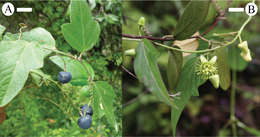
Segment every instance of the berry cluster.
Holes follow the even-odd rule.
[[[93,111],[92,107],[87,104],[84,104],[86,105],[80,107],[80,118],[78,119],[78,123],[79,127],[83,129],[87,129],[91,127],[92,123],[92,119]],[[58,77],[58,81],[64,84],[64,83],[68,83],[72,78],[71,73],[69,72],[65,72],[61,71],[63,72],[59,72]]]
[[[85,105],[80,107],[80,118],[78,119],[78,123],[79,127],[83,129],[87,129],[90,128],[91,124],[92,126],[92,119],[93,111],[92,107],[87,105],[86,103]]]

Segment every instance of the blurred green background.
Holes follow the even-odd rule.
[[[31,80],[30,76],[23,90],[5,109],[5,115],[1,108],[0,113],[0,137],[15,136],[99,136],[120,136],[122,133],[114,133],[113,127],[110,127],[105,117],[99,119],[95,117],[95,111],[94,109],[93,124],[91,128],[87,130],[80,129],[77,124],[70,121],[70,118],[78,119],[79,115],[79,107],[89,101],[89,93],[84,88],[72,86],[69,83],[63,86],[67,93],[66,94],[72,99],[72,103],[68,98],[65,98],[59,88],[52,84],[37,87]],[[120,131],[122,128],[121,121],[122,117],[121,104],[121,71],[118,71],[122,61],[121,52],[121,38],[119,34],[121,34],[121,2],[118,0],[109,0],[105,1],[99,0],[88,0],[89,6],[91,7],[94,18],[100,23],[101,31],[100,39],[93,49],[86,54],[83,55],[91,65],[95,72],[95,80],[101,80],[108,81],[113,87],[116,93],[115,113]],[[29,30],[36,27],[42,27],[49,31],[56,41],[56,47],[63,52],[69,52],[75,55],[77,52],[72,49],[64,39],[61,30],[61,24],[69,22],[69,16],[68,7],[70,1],[12,1],[15,7],[33,7],[33,13],[15,13],[11,16],[7,17],[0,13],[0,24],[7,28],[7,32],[18,33],[19,31],[19,23],[25,23],[28,27],[25,31]],[[46,58],[44,66],[42,70],[56,80],[57,75],[60,70],[58,67]],[[4,1],[0,2],[0,7],[2,7]],[[58,104],[61,108],[57,108]],[[5,116],[6,117],[4,121],[2,121]]]
[[[172,134],[171,130],[170,115],[171,110],[168,106],[158,101],[138,80],[125,71],[123,75],[123,135],[128,136],[168,136]],[[177,126],[177,136],[231,136],[231,128],[222,129],[228,120],[230,111],[229,105],[230,89],[223,91],[220,89],[214,89],[211,83],[207,82],[199,88],[200,97],[191,97],[184,110]],[[238,78],[236,102],[236,116],[249,126],[260,129],[260,52],[260,17],[258,13],[247,26],[243,32],[242,39],[248,41],[250,49],[253,55],[253,61],[247,64],[239,55],[240,52],[233,48],[229,48],[230,53],[234,54],[238,58],[238,62],[231,62],[231,54],[229,54],[229,63],[232,69],[238,70]],[[188,1],[123,1],[123,33],[138,35],[138,19],[142,16],[146,18],[146,26],[152,35],[160,37],[167,35],[172,35],[177,22],[184,8]],[[237,31],[248,17],[245,13],[226,13],[225,18],[219,22],[215,28],[204,37],[213,40],[212,33],[221,33]],[[162,48],[157,48],[161,53],[158,64],[165,83],[167,86],[166,68],[168,60],[168,51]],[[130,72],[134,73],[133,68],[133,63],[134,57],[123,56],[123,64]],[[123,40],[123,50],[135,48],[138,46],[138,42],[133,41]],[[244,7],[249,1],[232,1],[228,7]],[[200,32],[204,32],[214,21],[214,18],[206,22]],[[223,11],[227,5],[226,1],[217,1],[217,4]],[[245,136],[251,135],[238,127],[238,135]],[[207,47],[207,43],[200,41],[199,49]],[[165,42],[164,44],[172,45],[172,42]],[[258,7],[260,6],[259,2],[257,2]]]

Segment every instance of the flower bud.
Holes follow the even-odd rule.
[[[249,51],[248,46],[248,45],[247,41],[245,41],[241,43],[237,46],[243,51],[241,52],[247,53]]]
[[[127,56],[135,56],[136,54],[136,53],[135,49],[129,49],[125,51],[124,50],[124,55]]]
[[[250,50],[247,51],[249,52],[241,52],[240,54],[245,61],[249,62],[253,59],[252,58],[250,54]]]
[[[215,88],[219,88],[219,79],[220,79],[218,74],[215,75],[211,76],[210,75],[209,79],[212,84]]]
[[[138,25],[143,26],[145,26],[145,18],[144,17],[140,17],[138,21]]]

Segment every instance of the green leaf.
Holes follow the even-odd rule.
[[[134,69],[135,73],[140,81],[142,81],[147,88],[161,101],[171,106],[172,104],[171,100],[168,95],[168,92],[163,82],[159,69],[157,65],[157,60],[159,56],[159,53],[156,48],[155,49],[151,42],[145,39],[138,45],[136,52],[136,57],[134,61]]]
[[[188,101],[191,96],[197,96],[199,95],[198,90],[198,86],[202,84],[204,81],[200,79],[199,78],[196,74],[195,71],[195,69],[197,58],[192,58],[185,64],[181,72],[176,89],[177,92],[180,92],[180,95],[178,99],[174,99],[173,102],[177,107],[172,107],[171,114],[171,121],[173,133],[173,136],[175,136],[176,127],[180,116],[183,110],[185,105]]]
[[[30,70],[35,69],[41,68],[43,65],[43,60],[46,55],[47,57],[47,55],[46,51],[42,49],[42,45],[40,45],[36,42],[28,42],[24,40],[11,41],[7,41],[3,40],[4,41],[0,41],[0,78],[1,76],[0,85],[1,85],[0,90],[0,107],[4,106],[10,102],[19,92],[23,87],[28,77]]]
[[[185,9],[176,26],[176,29],[174,33],[174,38],[178,40],[183,40],[188,38],[201,28],[208,14],[209,5],[210,1],[201,1],[191,0]]]
[[[230,73],[230,69],[228,61],[228,54],[226,48],[220,48],[216,50],[215,53],[217,57],[217,65],[220,81],[220,86],[223,90],[227,90],[229,87],[231,83]]]
[[[72,47],[73,48],[78,51],[81,52],[92,49],[98,40],[100,32],[100,27],[97,21],[95,21],[92,17],[91,12],[85,0],[73,0],[71,1],[70,10],[70,19],[71,23],[67,23],[62,25],[62,32],[65,39]]]
[[[212,2],[210,2],[209,7],[208,14],[202,26],[200,27],[204,27],[212,24],[215,20],[218,14],[217,15],[217,10],[215,4]]]
[[[204,27],[210,25],[214,22],[216,17],[217,17],[217,13],[216,10],[217,12],[215,4],[211,2],[209,6],[208,13],[206,18],[202,26],[200,27]]]
[[[240,49],[233,45],[229,47],[228,52],[229,50],[228,59],[229,63],[232,70],[238,71],[242,71],[247,67],[248,63],[249,62],[247,62],[241,57],[240,53],[241,53]]]
[[[62,69],[64,69],[66,66],[66,71],[71,73],[72,77],[71,82],[71,84],[75,85],[79,85],[82,86],[87,84],[89,79],[89,77],[94,78],[94,71],[90,64],[83,60],[81,64],[80,61],[73,59],[69,57],[63,56],[53,56],[49,58],[51,59],[50,60],[60,67]]]
[[[2,40],[2,36],[6,28],[4,26],[0,25],[0,40]]]
[[[118,132],[118,126],[115,118],[114,111],[115,113],[115,109],[113,106],[115,99],[115,92],[112,86],[107,83],[108,82],[102,81],[96,81],[94,85],[94,90],[93,94],[94,98],[94,107],[96,108],[95,110],[103,111],[104,112],[107,119],[110,125],[115,128],[115,131]]]
[[[168,62],[167,71],[168,83],[170,91],[174,91],[174,90],[176,87],[177,81],[178,81],[182,66],[183,61],[183,57],[182,52],[176,51],[169,51],[169,55]]]
[[[55,41],[51,34],[47,31],[45,29],[38,27],[40,28],[35,28],[28,32],[23,32],[22,35],[21,40],[25,40],[25,41],[37,43],[38,46],[39,44],[39,47],[46,48],[55,49]],[[16,34],[6,33],[3,38],[3,40],[18,40],[19,36],[19,33]],[[45,55],[47,55],[52,52],[49,50],[44,50]]]
[[[4,36],[3,35],[3,40],[18,40],[18,35],[17,34],[13,34],[9,32],[6,32]]]

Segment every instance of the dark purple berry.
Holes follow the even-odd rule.
[[[84,116],[86,117],[81,117],[78,119],[78,123],[79,127],[83,129],[87,129],[91,127],[92,123],[92,116],[88,115]]]
[[[80,107],[80,110],[83,115],[85,114],[86,115],[91,115],[92,116],[93,115],[93,111],[92,107],[87,105],[86,103],[85,105]]]
[[[58,81],[62,83],[68,83],[72,78],[71,73],[69,72],[59,72],[58,77]]]

